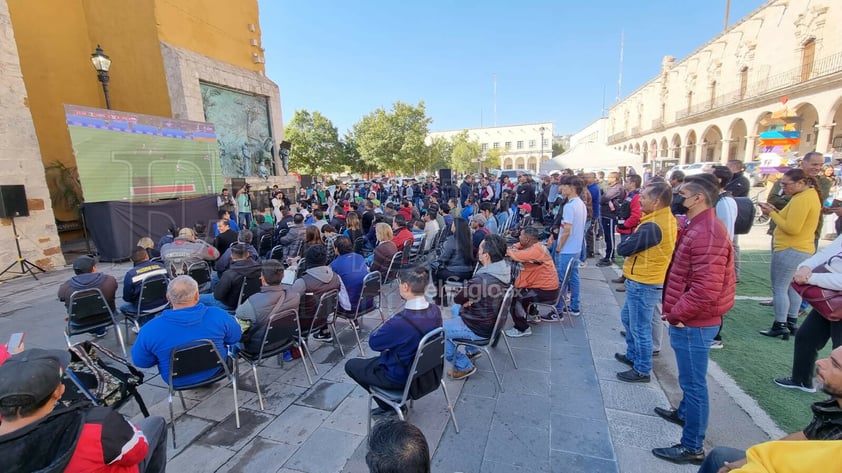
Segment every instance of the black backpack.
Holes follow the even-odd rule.
[[[735,200],[737,207],[737,216],[735,221],[734,230],[734,235],[740,235],[749,233],[753,225],[756,214],[756,206],[749,197],[733,197],[728,192],[719,194],[717,202],[724,196],[728,196]]]

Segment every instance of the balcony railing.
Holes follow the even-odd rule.
[[[612,144],[620,141],[624,139],[625,137],[625,132],[621,132],[610,135],[608,139],[609,144]]]
[[[679,111],[675,115],[675,120],[679,121],[694,115],[737,103],[744,100],[759,96],[795,85],[804,82],[837,73],[842,71],[842,51],[813,61],[812,68],[800,66],[748,84],[745,88],[741,87],[715,97],[711,100],[705,101]]]

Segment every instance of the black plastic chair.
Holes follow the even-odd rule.
[[[452,405],[442,375],[444,369],[445,335],[443,328],[438,327],[425,335],[420,341],[415,357],[409,370],[409,375],[405,387],[400,390],[389,390],[370,385],[368,417],[368,434],[371,430],[371,408],[373,399],[378,399],[393,408],[401,420],[405,420],[402,410],[404,406],[412,407],[412,401],[420,398],[436,390],[437,387],[422,393],[416,393],[415,397],[410,394],[411,388],[416,379],[433,371],[440,381],[439,386],[444,394],[448,409],[457,434],[459,430]]]
[[[239,294],[237,308],[241,305],[250,297],[260,291],[262,283],[260,277],[258,276],[256,277],[244,277],[241,284],[241,289]]]
[[[170,367],[169,394],[168,398],[172,432],[173,448],[177,448],[175,426],[172,401],[173,393],[177,391],[183,407],[186,411],[186,406],[183,398],[182,391],[208,385],[227,378],[231,380],[234,394],[235,427],[240,428],[240,423],[237,384],[237,379],[232,374],[227,362],[222,356],[213,341],[208,339],[201,339],[176,346],[171,350],[170,361]],[[179,378],[214,369],[218,371],[203,382],[175,387],[174,382]]]
[[[501,392],[503,392],[502,382],[495,365],[489,349],[494,343],[495,338],[499,336],[503,338],[515,368],[517,370],[517,365],[507,337],[502,328],[509,312],[514,294],[514,286],[510,286],[506,291],[502,300],[501,306],[498,310],[497,318],[490,337],[476,340],[457,338],[452,339],[456,350],[461,346],[468,346],[480,349],[486,353],[498,383]]]
[[[198,286],[200,293],[207,293],[212,290],[211,283],[211,269],[209,264],[205,261],[197,261],[188,265],[186,274],[195,280]]]
[[[257,370],[264,360],[273,356],[277,356],[281,366],[283,366],[282,352],[299,345],[298,334],[299,330],[297,314],[297,310],[287,310],[283,312],[270,314],[258,354],[250,353],[244,350],[238,352],[238,358],[243,360],[250,365],[253,373],[261,410],[264,410],[264,403]],[[235,361],[235,377],[239,378],[239,365]],[[306,356],[302,349],[302,357]],[[306,369],[306,361],[302,360],[305,364]]]
[[[333,328],[333,332],[337,337],[337,343],[341,346],[335,324],[337,318],[341,318],[349,322],[349,326],[353,327],[356,323],[361,325],[362,316],[375,310],[379,311],[382,323],[386,321],[382,309],[381,280],[381,275],[379,271],[374,271],[369,273],[364,277],[361,294],[355,309],[353,312],[345,312],[339,306],[332,322]],[[358,332],[359,326],[354,328],[354,332],[360,352],[361,356],[366,356]],[[364,310],[363,305],[367,301],[371,301],[372,305]],[[344,351],[340,350],[341,351],[344,357]]]
[[[302,315],[306,297],[314,297],[314,293],[305,293],[301,300],[301,308],[298,313],[298,323],[301,328],[299,331],[299,343],[302,348],[302,356],[305,360],[309,356],[314,373],[318,375],[317,368],[312,358],[311,351],[307,342],[308,337],[326,327],[331,331],[334,340],[333,343],[337,345],[336,335],[333,331],[332,320],[336,317],[338,302],[338,290],[331,290],[322,294],[319,299],[315,312],[310,320],[309,327],[301,324]],[[339,343],[340,352],[344,358],[344,351]],[[307,371],[308,379],[312,385],[312,379]],[[310,318],[308,314],[304,314],[305,318]]]
[[[124,316],[125,325],[128,338],[128,325],[130,320],[134,325],[139,332],[140,327],[137,320],[142,317],[147,317],[156,315],[162,312],[170,306],[166,298],[167,290],[169,279],[164,275],[146,277],[141,284],[141,289],[138,300],[138,307],[140,310],[136,312],[121,310]],[[144,310],[143,307],[150,307]]]
[[[363,256],[368,256],[365,252],[365,238],[363,237],[359,237],[354,240],[354,252]]]
[[[273,247],[273,237],[272,233],[264,233],[260,238],[257,250],[258,250],[258,256],[262,259]]]
[[[124,356],[127,357],[127,352],[122,334],[114,312],[107,302],[102,292],[98,287],[73,292],[70,296],[67,305],[67,311],[65,335],[69,347],[70,343],[70,337],[75,335],[82,334],[110,326],[114,327],[117,339]]]

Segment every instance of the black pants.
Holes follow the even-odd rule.
[[[439,305],[444,301],[444,287],[446,281],[466,281],[470,279],[472,275],[472,272],[455,272],[451,271],[446,268],[438,268],[433,273],[433,282],[436,287],[437,293],[434,301]]]
[[[606,249],[604,258],[608,260],[614,260],[614,250],[615,228],[616,222],[614,218],[610,217],[600,217],[602,230],[603,230]]]
[[[348,360],[345,365],[345,372],[356,382],[362,387],[370,392],[369,386],[374,386],[386,389],[403,389],[406,385],[396,383],[385,376],[385,372],[379,363],[379,356],[372,358],[356,358]],[[392,407],[375,398],[378,406],[385,410],[392,410]]]
[[[559,289],[551,290],[547,290],[533,288],[529,289],[517,289],[515,298],[512,309],[512,319],[515,328],[522,332],[529,328],[527,320],[527,311],[530,304],[534,302],[551,303],[555,301],[558,295]]]
[[[831,322],[825,318],[813,308],[796,332],[793,359],[792,377],[793,381],[811,387],[818,352],[826,345],[828,339],[832,339],[832,348],[842,345],[842,322]]]
[[[585,238],[587,257],[593,256],[595,251],[595,245],[596,235],[598,231],[599,224],[591,224],[587,229],[586,233]]]

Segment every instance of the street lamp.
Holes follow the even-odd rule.
[[[540,168],[540,164],[541,164],[543,160],[544,144],[544,137],[545,127],[541,126],[539,129],[541,136],[541,153],[540,157],[538,161],[538,168]]]
[[[109,72],[111,61],[109,57],[105,54],[98,43],[96,50],[91,56],[91,61],[98,74],[98,79],[102,84],[107,109],[111,109],[109,90],[108,91]]]

